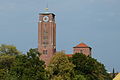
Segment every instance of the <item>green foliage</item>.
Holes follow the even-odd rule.
[[[7,72],[6,69],[0,69],[0,80],[5,80]]]
[[[56,55],[52,58],[50,63],[48,67],[47,68],[49,75],[49,79],[52,80],[71,80],[74,76],[74,70],[73,72],[74,65],[70,62],[69,61],[67,56],[63,53],[56,53]]]
[[[0,80],[5,80],[6,77],[10,69],[13,64],[13,63],[15,60],[15,56],[6,55],[4,54],[5,55],[0,55]]]
[[[5,54],[12,55],[16,55],[21,54],[16,48],[16,47],[12,45],[7,45],[3,44],[1,45],[0,46],[0,54]]]
[[[6,45],[2,44],[1,46],[0,44],[0,80],[6,80],[6,78],[10,69],[13,64],[15,60],[15,56],[21,54],[16,48],[15,46],[11,45]]]
[[[84,76],[88,79],[86,80],[104,80],[109,79],[110,80],[109,77],[109,76],[105,69],[104,65],[99,62],[95,59],[92,58],[88,56],[86,56],[81,53],[77,53],[73,55],[72,60],[73,64],[77,67],[74,68],[76,74],[79,75],[79,74],[86,75]]]
[[[5,55],[1,55],[0,58],[0,69],[10,69],[15,59],[15,56]]]
[[[79,74],[80,75],[75,75],[75,78],[72,80],[87,80],[84,76]]]
[[[13,80],[14,77],[14,80],[46,80],[47,78],[45,74],[46,73],[43,64],[44,66],[44,62],[40,60],[39,59],[38,55],[38,51],[37,51],[34,49],[30,49],[28,53],[27,51],[27,55],[20,55],[16,56],[14,64],[11,68],[9,73],[8,80]]]
[[[51,60],[49,65],[45,70],[44,62],[39,59],[40,53],[36,50],[38,49],[30,49],[28,53],[27,51],[27,54],[22,54],[17,50],[15,46],[9,45],[0,45],[0,80],[112,80],[109,75],[106,71],[104,65],[99,62],[95,59],[88,56],[82,55],[84,54],[78,53],[74,54],[72,57],[68,57],[63,53],[56,53]]]

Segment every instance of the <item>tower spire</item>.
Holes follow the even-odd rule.
[[[46,6],[45,11],[48,11],[49,10],[48,5],[48,0],[46,0]]]

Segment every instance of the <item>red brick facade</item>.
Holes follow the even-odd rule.
[[[55,15],[52,13],[40,13],[39,15],[38,30],[38,51],[43,54],[39,57],[43,60],[44,60],[46,65],[48,65],[49,62],[52,57],[56,51],[56,30]]]
[[[73,51],[74,55],[76,53],[82,53],[86,55],[87,56],[91,56],[91,50],[92,48],[83,43],[80,43],[80,44],[74,47],[73,46]]]
[[[52,58],[56,51],[56,30],[55,15],[53,13],[49,13],[47,12],[45,13],[40,13],[39,15],[38,30],[38,50],[41,54],[40,59],[43,59],[41,60],[45,61],[46,67],[49,63],[51,58]],[[91,56],[91,48],[85,44],[84,43],[80,43],[80,44],[74,47],[73,46],[73,51],[74,55],[76,53],[82,53],[86,55],[87,57],[88,55]],[[67,54],[67,56],[72,57],[72,54]]]
[[[87,56],[91,56],[91,50],[92,48],[88,46],[84,43],[80,43],[80,44],[74,47],[73,48],[73,54],[65,54],[67,55],[65,56],[72,57],[72,55],[76,53],[81,53],[86,55]]]

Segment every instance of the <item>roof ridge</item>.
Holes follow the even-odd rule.
[[[74,47],[89,47],[89,46],[82,42],[83,43],[81,43]]]

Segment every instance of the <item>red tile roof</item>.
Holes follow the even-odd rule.
[[[89,49],[89,46],[84,43],[81,43],[78,45],[74,47],[88,47]]]
[[[73,54],[65,54],[67,55],[65,56],[72,57]]]

